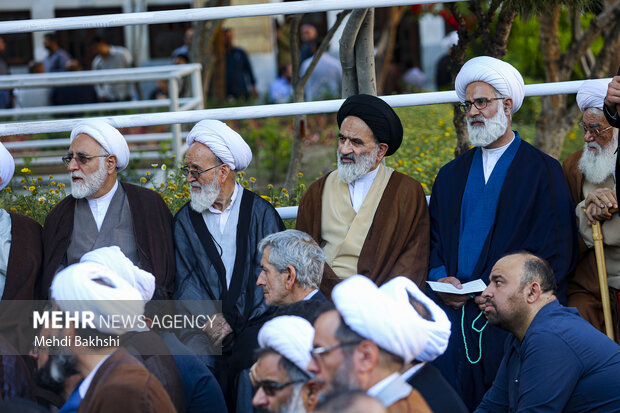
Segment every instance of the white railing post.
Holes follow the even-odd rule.
[[[200,70],[194,70],[191,74],[191,79],[192,95],[195,97],[200,97],[200,102],[197,106],[197,109],[204,109],[204,101],[202,81],[202,75]]]
[[[179,109],[179,81],[176,77],[172,76],[168,80],[168,85],[170,101],[170,112],[177,112]],[[175,164],[180,164],[181,160],[181,150],[182,146],[181,137],[181,126],[178,122],[171,125],[173,149],[174,154],[176,157]]]

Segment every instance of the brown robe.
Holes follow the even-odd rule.
[[[41,225],[32,219],[18,214],[10,213],[11,221],[11,242],[5,287],[1,299],[4,300],[34,300],[35,296],[34,291],[36,282],[40,276],[41,267],[43,254],[41,232]]]
[[[406,398],[401,399],[389,406],[387,408],[388,413],[432,413],[431,409],[418,391],[413,388],[411,392]]]
[[[568,279],[567,295],[569,307],[576,307],[584,318],[600,331],[605,332],[605,327],[601,302],[600,291],[594,249],[588,249],[580,235],[579,240],[579,259],[574,272]],[[563,163],[563,168],[575,206],[585,199],[582,191],[584,179],[583,175],[578,168],[578,162],[583,152],[582,148],[568,157]],[[620,307],[618,301],[618,291],[610,287],[610,297],[615,340],[620,344]]]
[[[155,275],[157,289],[155,293],[155,298],[167,298],[171,296],[174,289],[175,261],[172,228],[172,214],[157,192],[127,183],[121,183],[127,197],[131,211],[135,238],[138,249],[141,268]],[[65,259],[66,254],[73,230],[74,215],[76,199],[69,195],[63,200],[48,214],[43,227],[43,250],[44,254],[43,271],[41,281],[37,288],[38,299],[47,299],[49,292],[49,288],[56,272]]]
[[[427,204],[424,192],[418,181],[394,170],[389,180],[379,204],[369,231],[361,250],[357,266],[358,273],[366,276],[373,280],[378,286],[399,275],[410,277],[419,287],[426,281],[430,243],[430,224]],[[323,242],[321,235],[321,218],[322,196],[327,174],[310,186],[302,198],[299,207],[296,228],[310,234],[320,246]],[[341,280],[326,263],[320,290],[329,298],[332,288]]]
[[[98,369],[78,409],[78,413],[108,413],[112,412],[153,413],[164,413],[177,412],[166,392],[160,383],[152,374],[124,349],[120,348],[113,353]]]

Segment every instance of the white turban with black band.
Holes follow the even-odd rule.
[[[199,142],[205,145],[224,163],[230,166],[231,170],[241,171],[246,170],[252,159],[252,153],[249,146],[238,133],[233,130],[224,123],[218,120],[204,120],[197,123],[188,134],[186,140],[188,148],[195,142]]]
[[[0,175],[1,181],[0,186],[0,190],[4,189],[10,182],[12,178],[14,173],[15,165],[14,160],[12,156],[2,143],[0,143]]]
[[[428,338],[422,319],[409,303],[405,303],[392,297],[379,289],[370,279],[361,275],[356,275],[346,279],[335,286],[332,292],[332,299],[343,320],[351,329],[364,338],[374,342],[378,347],[403,359],[405,363],[409,363],[418,357],[425,349]]]
[[[115,128],[102,119],[90,119],[81,122],[72,130],[70,138],[71,143],[79,134],[84,134],[89,136],[99,143],[108,154],[113,155],[117,158],[117,165],[116,170],[121,171],[126,168],[129,162],[130,152],[126,141],[123,135]],[[97,154],[88,154],[91,155],[99,155]]]
[[[466,87],[473,82],[480,81],[488,84],[495,88],[503,97],[510,97],[513,101],[512,113],[517,112],[521,106],[525,96],[524,81],[521,75],[511,64],[495,58],[487,56],[481,56],[468,60],[462,67],[455,80],[455,90],[460,101],[463,102],[466,100]]]

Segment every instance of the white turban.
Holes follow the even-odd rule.
[[[495,58],[487,56],[481,56],[468,60],[462,67],[455,80],[455,90],[460,101],[462,102],[466,100],[466,89],[469,84],[473,82],[480,81],[488,84],[492,86],[504,97],[511,97],[513,101],[512,113],[517,112],[521,106],[525,95],[524,85],[524,81],[521,75],[511,64]]]
[[[224,123],[218,120],[204,120],[197,123],[188,134],[186,140],[188,148],[196,141],[205,145],[224,163],[230,166],[231,170],[242,171],[246,169],[252,159],[252,153],[250,148],[240,135],[229,127]]]
[[[382,349],[401,357],[407,363],[417,358],[420,353],[425,350],[428,337],[425,327],[421,322],[421,318],[409,303],[404,303],[400,300],[396,300],[381,290],[369,279],[361,275],[355,275],[337,284],[332,291],[332,299],[336,308],[347,325],[358,334],[367,339],[372,341]]]
[[[95,318],[93,322],[97,330],[104,333],[120,335],[136,327],[130,323],[112,323],[108,326],[99,322],[100,317],[110,321],[114,317],[129,317],[133,320],[138,320],[139,316],[143,315],[145,303],[139,292],[123,279],[106,267],[96,263],[87,262],[74,264],[62,270],[54,277],[50,290],[51,297],[55,300],[62,311],[89,311],[94,313]],[[101,280],[105,285],[95,280]]]
[[[306,369],[310,361],[310,352],[313,347],[314,327],[306,320],[297,316],[279,316],[265,323],[258,332],[258,343],[261,348],[271,347],[282,356],[294,364],[303,372],[310,374]]]
[[[0,190],[4,189],[10,182],[12,178],[14,173],[15,165],[14,160],[12,156],[2,143],[0,143],[0,176],[1,180],[0,186]]]
[[[603,110],[605,96],[606,96],[609,83],[609,79],[590,79],[584,81],[578,90],[576,99],[579,109],[583,112],[589,108],[598,108]]]
[[[422,292],[413,281],[405,277],[399,276],[382,285],[380,289],[395,299],[399,300],[410,306],[409,296],[411,296],[421,303],[428,309],[431,314],[433,321],[422,319],[421,322],[428,334],[428,341],[423,352],[416,357],[417,360],[428,362],[432,361],[445,352],[448,345],[451,329],[451,324],[445,312],[431,299]]]
[[[92,262],[100,264],[106,267],[129,283],[134,288],[139,291],[143,300],[148,301],[152,299],[155,289],[155,278],[152,274],[137,267],[125,256],[118,246],[110,246],[96,249],[88,252],[81,257],[80,262]]]
[[[73,128],[70,138],[71,143],[80,134],[85,134],[91,137],[99,143],[108,154],[115,155],[117,159],[117,170],[120,171],[126,168],[129,162],[130,152],[126,141],[123,135],[115,128],[103,120],[99,119],[89,119],[81,122]]]

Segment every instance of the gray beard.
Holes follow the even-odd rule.
[[[605,181],[613,172],[615,168],[616,157],[615,150],[617,146],[617,136],[613,136],[615,137],[607,144],[605,148],[601,148],[600,145],[595,142],[590,142],[585,144],[583,153],[579,161],[578,166],[579,170],[583,173],[586,180],[594,184],[599,184]],[[598,149],[598,153],[594,153],[588,150],[588,147],[594,147]]]
[[[83,179],[83,182],[77,183],[72,180],[71,183],[71,193],[74,198],[79,199],[92,196],[98,191],[99,191],[104,184],[107,177],[107,172],[105,168],[105,162],[101,161],[99,169],[93,173],[88,175],[83,173],[80,171],[75,171],[71,173],[71,177],[79,177]]]
[[[349,184],[353,182],[371,170],[375,166],[378,152],[378,145],[375,145],[375,148],[369,153],[360,155],[357,157],[352,153],[348,155],[341,155],[337,150],[337,156],[338,176],[344,183]],[[342,162],[341,158],[346,158],[354,160],[352,164]]]
[[[492,118],[488,119],[481,115],[477,115],[469,119],[467,124],[469,139],[472,145],[476,147],[485,147],[493,143],[505,133],[508,125],[508,119],[501,106],[497,108],[497,113]],[[484,122],[484,126],[472,126],[473,121],[480,121]]]
[[[353,362],[351,354],[345,354],[343,361],[337,369],[334,374],[333,381],[330,391],[341,391],[356,390],[360,388],[355,376]]]
[[[199,213],[205,212],[216,200],[221,190],[218,180],[214,177],[211,182],[205,183],[207,184],[200,185],[201,191],[190,190],[190,207],[195,211]],[[191,185],[195,186],[196,182]]]
[[[306,413],[304,402],[301,392],[304,384],[295,384],[291,396],[286,404],[283,405],[280,410],[280,413]]]

